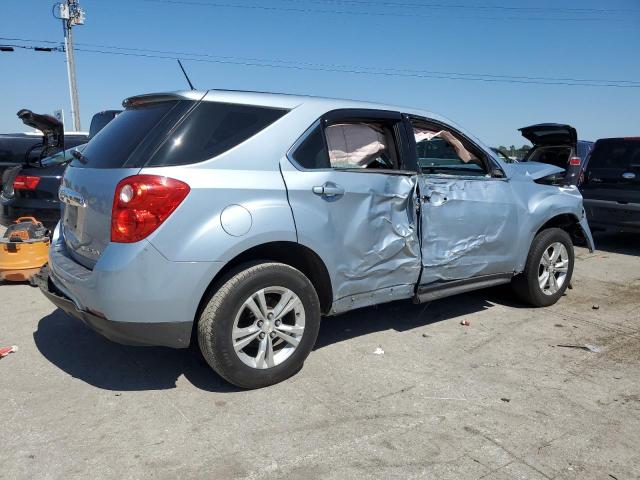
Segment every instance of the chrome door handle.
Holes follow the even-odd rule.
[[[344,195],[345,191],[344,188],[335,184],[328,182],[321,186],[316,186],[312,187],[313,193],[324,197],[334,197]]]
[[[626,172],[622,174],[622,178],[626,179],[631,180],[636,178],[636,174],[631,172]]]

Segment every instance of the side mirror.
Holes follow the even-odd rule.
[[[505,174],[504,174],[503,170],[502,170],[498,168],[495,168],[491,170],[490,175],[493,178],[505,178]]]

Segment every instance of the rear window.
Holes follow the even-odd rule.
[[[270,125],[285,114],[286,110],[265,107],[211,102],[167,101],[125,110],[120,114],[92,139],[83,153],[86,159],[86,166],[74,159],[73,165],[94,168],[110,168],[182,165],[196,163],[215,157],[238,145]]]
[[[603,140],[596,142],[595,146],[591,154],[588,167],[590,169],[614,169],[625,170],[634,167],[640,167],[640,141],[627,139],[612,139],[610,140]]]
[[[193,102],[167,101],[128,109],[123,112],[105,126],[87,145],[83,153],[87,163],[83,163],[76,159],[71,162],[74,167],[100,168],[120,168],[128,166],[140,166],[145,162],[139,155],[135,155],[136,151],[148,150],[147,139],[162,120],[168,117],[174,117],[186,109],[184,104]]]
[[[217,156],[244,142],[283,116],[288,111],[280,109],[246,105],[220,103],[212,102],[201,102],[194,110],[169,136],[147,165],[156,166],[182,165],[200,162]]]

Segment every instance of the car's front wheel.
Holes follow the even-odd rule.
[[[572,241],[567,232],[558,228],[549,228],[538,233],[533,240],[524,271],[513,279],[514,289],[521,299],[530,304],[537,307],[549,306],[555,304],[564,293],[571,280],[574,264],[574,253]]]
[[[320,307],[317,293],[308,278],[295,268],[279,263],[263,263],[256,265],[248,266],[229,278],[215,291],[201,315],[198,324],[198,342],[203,355],[207,362],[218,374],[231,383],[242,388],[259,388],[283,381],[297,372],[314,346],[320,323]]]

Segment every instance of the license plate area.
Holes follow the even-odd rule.
[[[66,204],[64,210],[64,216],[63,221],[64,225],[67,229],[71,229],[72,231],[76,231],[78,227],[78,208],[77,206]]]

